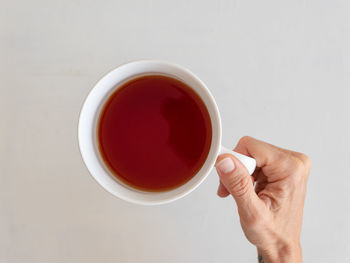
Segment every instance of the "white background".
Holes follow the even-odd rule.
[[[86,0],[34,1],[0,0],[0,262],[15,263],[118,262],[122,263],[235,262],[256,262],[255,248],[247,242],[241,230],[235,205],[231,198],[222,200],[215,196],[218,180],[214,171],[198,189],[183,199],[171,204],[153,207],[141,207],[121,201],[104,191],[89,175],[80,157],[77,141],[77,123],[80,109],[86,95],[100,77],[120,64],[134,59],[153,58],[172,61],[189,68],[208,85],[216,99],[223,119],[223,142],[228,147],[233,147],[241,136],[250,135],[278,145],[308,154],[313,162],[306,201],[302,239],[305,262],[350,262],[350,203],[349,190],[350,176],[348,168],[350,159],[350,1],[328,0],[263,1],[259,0],[216,1]]]

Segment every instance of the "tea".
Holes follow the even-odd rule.
[[[183,82],[174,78],[162,75],[146,75],[137,77],[125,83],[108,98],[101,112],[98,125],[98,140],[100,153],[106,165],[116,177],[131,187],[144,191],[154,192],[171,190],[182,185],[188,181],[200,170],[208,155],[212,138],[211,120],[207,109],[204,103],[196,92]]]

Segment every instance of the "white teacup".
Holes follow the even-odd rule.
[[[231,151],[221,146],[221,137],[222,131],[220,115],[218,108],[213,97],[204,83],[190,71],[178,65],[162,61],[152,60],[144,60],[128,63],[120,66],[106,75],[96,84],[87,97],[81,110],[78,129],[78,135],[80,150],[84,161],[91,174],[102,187],[112,194],[124,200],[138,204],[147,205],[164,204],[178,199],[188,194],[201,184],[214,166],[217,156],[222,153],[230,153],[237,157],[245,166],[251,175],[255,169],[257,163],[253,158]],[[101,109],[110,95],[122,85],[127,80],[131,79],[136,76],[147,74],[157,74],[157,73],[174,77],[181,80],[189,86],[201,97],[207,108],[211,119],[212,133],[212,140],[210,149],[206,160],[201,168],[194,177],[181,186],[172,190],[161,192],[146,192],[134,189],[117,179],[107,167],[100,155],[97,142],[97,124]]]

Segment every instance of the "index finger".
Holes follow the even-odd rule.
[[[262,167],[270,165],[280,160],[285,156],[286,150],[280,148],[273,145],[256,139],[248,136],[243,136],[239,141],[234,150],[239,153],[249,156],[255,159],[258,167]]]

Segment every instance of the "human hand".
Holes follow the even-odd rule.
[[[236,202],[242,228],[248,240],[258,248],[259,262],[292,262],[298,263],[302,262],[302,256],[300,242],[300,236],[306,187],[311,165],[310,159],[304,154],[280,148],[250,137],[243,137],[237,145],[234,151],[253,157],[257,163],[257,168],[251,177],[247,170],[239,160],[230,154],[219,155],[215,166],[220,179],[218,194],[221,198],[231,194]]]

